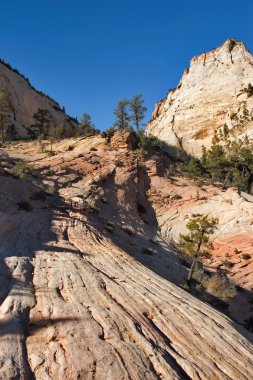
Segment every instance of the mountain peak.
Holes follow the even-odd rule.
[[[246,90],[249,84],[253,84],[253,56],[246,48],[244,44],[236,39],[229,38],[220,46],[212,50],[193,57],[190,63],[190,67],[186,69],[176,89],[169,92],[167,98],[157,104],[152,119],[147,128],[147,134],[156,136],[165,141],[168,145],[179,146],[188,153],[199,156],[203,146],[210,147],[215,132],[227,125],[231,136],[252,136],[253,97],[247,95]],[[249,115],[248,121],[243,119],[245,112]]]

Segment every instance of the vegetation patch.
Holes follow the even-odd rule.
[[[12,167],[11,172],[16,178],[22,179],[26,179],[32,176],[35,177],[37,177],[37,173],[34,168],[30,165],[24,162],[20,161],[19,161]]]

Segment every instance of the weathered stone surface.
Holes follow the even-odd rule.
[[[2,286],[0,292],[1,301],[0,312],[0,378],[7,379],[91,379],[103,380],[134,379],[216,379],[251,380],[253,376],[253,356],[252,335],[230,319],[176,286],[184,282],[186,270],[180,263],[170,244],[171,238],[185,228],[186,216],[194,212],[198,205],[204,213],[219,202],[226,215],[223,222],[236,235],[241,229],[231,222],[233,208],[245,226],[245,233],[249,233],[247,221],[252,209],[232,191],[224,194],[224,198],[232,199],[232,205],[224,200],[221,192],[212,188],[200,191],[200,196],[207,193],[211,200],[192,200],[190,194],[196,194],[197,187],[189,181],[189,192],[183,187],[181,178],[176,185],[158,176],[151,161],[147,163],[148,171],[137,164],[137,159],[133,152],[120,144],[120,149],[106,144],[103,139],[97,137],[89,139],[75,139],[55,144],[56,156],[50,157],[33,152],[38,148],[27,142],[7,149],[11,158],[26,152],[23,157],[43,172],[50,166],[48,180],[62,175],[60,166],[65,165],[81,176],[80,182],[69,183],[69,187],[59,189],[60,197],[54,207],[54,196],[42,201],[32,200],[32,195],[39,185],[7,177],[0,177],[0,253],[1,261],[0,274]],[[92,183],[106,195],[106,202],[98,201],[96,210],[80,210],[68,203],[72,188],[90,187]],[[30,201],[32,208],[30,212],[17,210],[17,201]],[[171,194],[181,193],[184,200],[171,200]],[[91,155],[90,147],[96,147],[96,157]],[[114,164],[118,159],[124,164],[120,168]],[[100,164],[96,170],[93,162],[98,160]],[[67,148],[70,143],[75,147],[71,152]],[[114,226],[111,231],[105,227]]]
[[[190,67],[186,69],[179,84],[176,89],[169,91],[167,98],[157,103],[151,122],[147,125],[147,134],[156,136],[172,147],[182,147],[186,152],[196,156],[200,156],[202,146],[210,147],[215,131],[222,131],[225,124],[229,127],[229,135],[238,137],[247,135],[253,137],[252,131],[253,123],[253,96],[249,96],[245,91],[249,84],[253,84],[253,55],[245,48],[244,44],[235,40],[228,39],[223,45],[211,51],[195,57],[191,60]]]

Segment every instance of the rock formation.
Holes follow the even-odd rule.
[[[52,118],[52,126],[57,126],[62,123],[64,123],[67,129],[71,131],[77,126],[77,122],[66,114],[56,101],[41,92],[34,89],[31,85],[28,79],[23,76],[16,70],[11,68],[11,66],[0,60],[0,85],[6,89],[10,104],[10,112],[8,121],[8,125],[14,127],[13,135],[24,138],[29,136],[29,130],[34,121],[33,116],[35,112],[37,112],[38,108],[49,110]]]
[[[215,216],[214,204],[220,201],[225,215],[218,233],[219,239],[231,230],[232,235],[243,224],[245,233],[250,229],[246,207],[241,200],[241,209],[233,192],[224,195],[217,189],[200,190],[200,196],[209,193],[210,202],[192,198],[198,188],[192,183],[188,183],[190,189],[181,203],[172,195],[185,192],[181,179],[173,183],[168,179],[162,178],[154,160],[146,161],[144,166],[138,164],[138,158],[128,145],[128,139],[117,133],[109,145],[101,136],[64,140],[53,145],[55,155],[49,158],[33,141],[10,146],[2,152],[2,173],[0,177],[1,298],[0,315],[0,379],[94,379],[99,380],[140,379],[217,379],[250,380],[253,376],[253,357],[252,334],[230,319],[177,286],[185,282],[186,269],[180,262],[173,248],[172,240],[185,225],[185,217],[195,212],[197,204],[203,213],[211,210]],[[22,180],[13,177],[10,173],[18,158],[33,165],[38,174],[34,178]],[[239,224],[231,224],[232,210],[237,213]]]
[[[223,45],[211,51],[195,57],[190,61],[190,67],[186,69],[177,88],[169,91],[167,98],[157,103],[153,116],[147,127],[147,134],[156,136],[166,142],[169,146],[182,148],[185,152],[200,157],[202,146],[210,147],[215,132],[222,132],[225,124],[229,131],[229,136],[238,138],[246,135],[253,138],[253,90],[248,88],[249,84],[253,85],[253,56],[245,47],[243,43],[229,38]]]
[[[79,380],[171,380],[251,380],[253,376],[252,292],[253,286],[253,257],[252,196],[243,193],[239,195],[233,188],[222,190],[203,180],[201,184],[183,176],[174,159],[156,148],[146,157],[135,151],[136,139],[132,133],[120,131],[109,140],[98,135],[91,137],[70,138],[52,143],[53,153],[50,141],[6,143],[0,151],[0,379]],[[173,148],[178,147],[189,153],[200,155],[202,145],[210,146],[214,133],[223,129],[226,123],[230,137],[251,136],[253,97],[253,57],[238,40],[228,40],[220,48],[193,58],[190,69],[186,71],[177,89],[169,92],[167,99],[158,103],[146,133],[158,136]],[[186,231],[187,220],[202,215],[219,217],[218,229],[212,237],[210,253],[200,264],[211,273],[223,271],[238,290],[236,297],[226,303],[215,294],[185,288],[188,268],[177,247],[179,234]],[[0,63],[0,78],[8,92],[12,108],[9,120],[15,127],[19,136],[26,137],[38,107],[49,109],[56,124],[63,122],[70,128],[75,128],[75,122],[67,116],[53,100],[33,89],[27,80],[4,63]],[[167,169],[173,165],[173,174],[169,175]]]

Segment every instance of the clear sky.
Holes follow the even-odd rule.
[[[253,53],[253,0],[215,0],[209,1],[193,0],[189,1],[181,0],[88,0],[2,0],[0,10],[1,32],[0,56],[30,79],[33,86],[54,98],[63,106],[70,115],[79,118],[85,112],[90,113],[97,128],[103,130],[113,125],[113,111],[119,99],[130,98],[137,93],[142,93],[148,110],[146,120],[150,119],[155,102],[165,97],[168,90],[176,86],[191,57],[218,46],[229,37],[244,41],[249,50]]]

